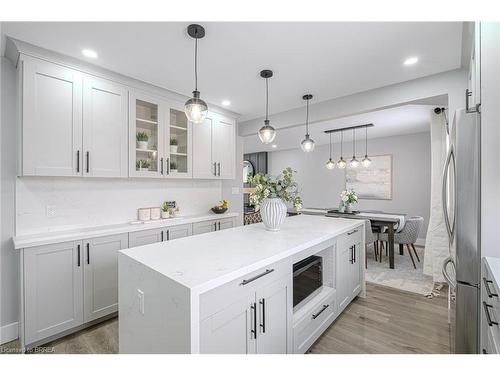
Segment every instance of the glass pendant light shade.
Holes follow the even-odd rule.
[[[264,122],[264,126],[260,128],[258,135],[262,143],[267,144],[272,143],[274,140],[276,136],[276,131],[273,127],[269,125],[269,120],[265,120]]]
[[[337,161],[337,166],[339,169],[343,169],[346,168],[347,163],[346,162],[343,158],[343,131],[341,131],[341,156],[338,162]]]
[[[353,158],[350,160],[349,165],[352,168],[357,168],[359,166],[359,162],[354,155]]]
[[[345,160],[344,160],[342,156],[337,163],[337,167],[340,169],[345,169],[347,164]]]
[[[207,115],[208,111],[208,106],[203,100],[199,98],[199,91],[193,91],[193,97],[185,103],[185,113],[189,121],[196,123],[202,123],[205,119]]]
[[[362,160],[361,162],[362,166],[366,168],[370,166],[371,164],[371,160],[366,154],[365,156]]]
[[[314,150],[315,146],[315,142],[310,138],[309,134],[306,134],[304,139],[301,143],[301,147],[304,152],[311,152]]]
[[[189,121],[197,124],[202,123],[205,119],[207,115],[208,111],[208,107],[205,101],[200,98],[200,92],[198,91],[197,82],[198,75],[197,64],[197,41],[205,36],[205,29],[200,25],[194,24],[190,24],[187,29],[188,34],[195,40],[194,65],[195,86],[195,90],[193,92],[193,97],[188,100],[185,104],[184,111]]]
[[[330,158],[326,163],[326,168],[330,170],[334,169],[335,167],[335,162]]]

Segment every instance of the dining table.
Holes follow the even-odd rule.
[[[385,228],[387,228],[388,242],[389,266],[391,269],[395,269],[394,260],[394,236],[395,232],[399,232],[404,226],[406,214],[396,213],[389,213],[377,211],[364,211],[342,212],[336,209],[305,208],[301,210],[301,214],[320,215],[324,215],[330,217],[338,217],[360,219],[369,220],[373,228],[374,227],[379,227],[381,231]],[[403,255],[403,245],[399,243],[399,251],[400,255]],[[289,212],[291,215],[299,213],[297,212]]]

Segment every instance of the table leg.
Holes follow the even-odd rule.
[[[400,255],[404,255],[404,251],[403,244],[399,244],[399,253]]]
[[[391,223],[388,227],[388,237],[389,257],[389,264],[391,269],[394,269],[394,227]]]

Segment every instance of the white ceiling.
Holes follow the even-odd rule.
[[[256,118],[264,113],[264,83],[258,74],[262,68],[274,69],[275,75],[270,81],[270,112],[275,113],[304,105],[300,96],[309,92],[315,95],[314,101],[322,101],[457,68],[461,65],[462,22],[443,22],[371,23],[367,22],[293,23],[245,23],[217,22],[204,24],[207,36],[199,42],[199,88],[203,99],[218,105],[224,98],[232,101],[228,109],[242,114],[241,120]],[[81,53],[83,47],[97,51],[99,58],[90,62],[111,70],[187,95],[193,90],[193,42],[186,33],[187,23],[170,22],[156,23],[131,22],[125,23],[65,23],[18,22],[2,24],[4,34],[61,53],[85,60]],[[410,67],[401,65],[407,56],[419,56],[419,63]]]
[[[324,133],[325,130],[334,129],[364,124],[373,123],[374,127],[368,128],[368,139],[425,132],[430,131],[430,119],[432,111],[436,106],[434,105],[406,105],[392,108],[311,124],[309,130],[310,135],[317,145],[325,144],[329,144],[329,135]],[[263,145],[257,135],[253,135],[244,137],[244,153],[264,151],[277,151],[300,147],[300,142],[304,139],[305,129],[305,125],[303,126],[278,130],[274,143],[278,147],[274,148],[270,145]],[[357,146],[359,150],[364,152],[365,130],[357,130],[356,133]],[[351,150],[352,135],[352,131],[344,133],[344,142],[347,142],[345,150]],[[332,138],[332,143],[340,143],[340,133],[336,133]]]

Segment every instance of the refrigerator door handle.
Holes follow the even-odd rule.
[[[454,233],[455,219],[453,216],[453,221],[450,223],[448,212],[448,173],[450,165],[453,164],[454,174],[454,187],[456,188],[455,158],[454,153],[453,146],[451,146],[446,159],[443,172],[442,183],[442,202],[445,225],[448,233],[449,238],[449,242],[452,243],[454,239]],[[456,209],[455,208],[453,213],[454,217],[456,213]]]
[[[452,264],[455,269],[455,265],[453,260],[451,257],[447,257],[444,261],[442,267],[442,273],[445,279],[451,288],[456,289],[456,283],[449,275],[447,269],[448,264]]]

